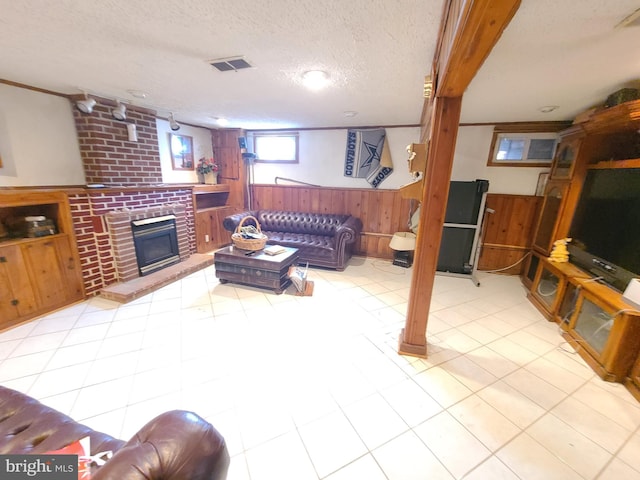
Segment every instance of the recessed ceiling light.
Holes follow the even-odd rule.
[[[319,90],[327,86],[330,82],[330,78],[328,73],[324,71],[320,70],[312,70],[304,73],[302,77],[303,83],[306,87],[312,90]]]
[[[218,125],[222,126],[226,126],[229,124],[229,120],[228,120],[224,118],[217,118],[216,121]]]
[[[343,113],[345,117],[355,117],[358,113],[359,112],[353,111],[344,111]]]
[[[556,105],[549,105],[547,106],[543,106],[538,109],[540,112],[545,113],[549,113],[554,111],[558,109],[560,107]]]

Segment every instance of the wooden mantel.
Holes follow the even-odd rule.
[[[422,197],[422,205],[417,238],[413,273],[406,322],[399,339],[398,353],[423,357],[427,355],[426,331],[442,233],[463,94],[474,76],[495,45],[519,7],[521,0],[449,0],[445,5],[438,47],[431,71],[436,81],[433,102],[426,101],[423,111],[431,114],[423,115],[422,136],[423,140],[430,138]]]

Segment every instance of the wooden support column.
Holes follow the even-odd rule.
[[[419,228],[417,237],[410,297],[405,328],[401,332],[399,342],[399,353],[423,357],[427,356],[426,329],[441,240],[448,195],[462,101],[462,97],[450,98],[442,97],[435,100],[433,122],[433,139],[429,146],[422,203],[419,222],[421,227],[428,224],[429,228]]]
[[[423,110],[421,139],[430,138],[419,226],[417,236],[412,279],[406,322],[399,339],[399,353],[423,357],[427,356],[426,329],[442,233],[463,94],[520,6],[520,0],[448,0],[445,5],[438,47],[431,69],[435,84],[433,105],[425,104]]]

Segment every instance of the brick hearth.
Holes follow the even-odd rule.
[[[154,291],[160,288],[214,263],[214,259],[213,255],[205,254],[193,254],[186,260],[143,277],[138,277],[132,280],[125,282],[112,284],[102,289],[100,293],[102,297],[123,303],[129,302]]]

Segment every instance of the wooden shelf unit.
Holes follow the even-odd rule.
[[[640,351],[640,311],[623,300],[621,294],[606,285],[598,283],[591,278],[573,278],[568,281],[577,288],[572,292],[564,292],[567,297],[574,295],[574,299],[565,298],[566,304],[573,304],[573,309],[561,325],[565,331],[563,335],[582,357],[602,379],[609,381],[624,382],[630,374]]]
[[[66,192],[49,190],[8,189],[0,191],[0,220],[6,225],[15,219],[33,215],[44,216],[54,221],[56,228],[56,234],[33,238],[22,236],[4,238],[0,243],[0,331],[85,298],[80,261],[77,249],[70,209]]]
[[[541,257],[533,285],[527,297],[546,318],[559,324],[566,339],[599,376],[608,381],[624,382],[629,374],[633,364],[640,351],[640,311],[623,301],[621,294],[609,286],[597,282],[592,276],[570,263],[555,263]]]
[[[620,293],[608,286],[594,281],[591,275],[570,264],[551,264],[547,259],[554,241],[568,236],[587,172],[591,169],[619,169],[640,168],[640,142],[637,135],[640,130],[640,99],[612,107],[599,109],[559,134],[561,139],[551,168],[551,172],[533,238],[532,256],[522,282],[530,288],[528,297],[547,319],[558,322],[564,331],[564,335],[591,367],[605,380],[624,382],[640,401],[640,313],[622,300]]]
[[[204,185],[195,185],[192,191],[195,221],[196,245],[196,249],[197,253],[206,253],[230,243],[230,234],[224,230],[222,223],[225,217],[235,212],[234,208],[228,205],[230,190],[229,184]]]

